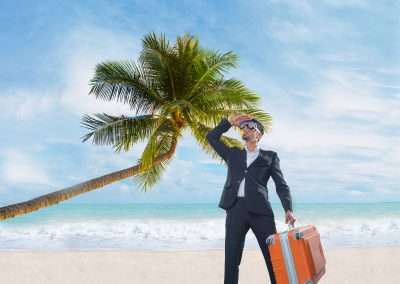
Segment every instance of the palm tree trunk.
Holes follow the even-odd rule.
[[[87,192],[100,188],[117,181],[133,176],[139,172],[140,164],[134,166],[89,180],[70,187],[69,187],[47,194],[38,197],[24,202],[13,204],[0,208],[0,220],[4,220],[10,218],[20,215],[26,214],[39,209],[47,207],[81,194]],[[167,152],[154,159],[153,164],[158,164],[162,161],[170,159],[174,153],[176,148],[176,141]]]

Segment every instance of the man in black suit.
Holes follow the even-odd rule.
[[[265,241],[268,236],[276,233],[274,215],[268,197],[267,182],[271,176],[274,181],[276,190],[285,211],[285,223],[293,224],[296,220],[292,208],[292,200],[289,188],[280,169],[280,161],[277,152],[260,149],[258,143],[264,132],[263,126],[255,119],[247,115],[232,115],[228,119],[223,118],[218,125],[207,134],[207,139],[212,147],[226,163],[228,168],[227,176],[219,203],[219,207],[226,210],[225,236],[225,259],[224,284],[238,284],[239,268],[247,232],[251,228],[256,237],[264,257],[271,283],[276,283],[268,248]],[[221,135],[232,126],[239,126],[242,130],[242,138],[245,142],[245,148],[229,147],[220,140]]]

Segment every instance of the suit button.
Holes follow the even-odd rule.
[[[247,173],[247,170],[244,170],[245,173]]]

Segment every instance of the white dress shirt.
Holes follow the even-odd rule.
[[[251,151],[247,148],[247,145],[244,147],[246,151],[247,157],[247,167],[258,157],[259,153],[259,147],[257,143],[255,150]],[[236,196],[243,197],[244,197],[244,187],[245,179],[244,177],[239,186],[238,195]]]

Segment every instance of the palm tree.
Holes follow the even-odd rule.
[[[134,144],[140,141],[148,141],[137,165],[101,176],[21,203],[14,204],[0,208],[0,220],[2,220],[43,208],[129,177],[134,177],[141,190],[146,191],[159,181],[167,165],[174,155],[178,141],[184,129],[189,128],[201,148],[214,158],[223,161],[208,143],[206,135],[222,118],[239,112],[251,115],[259,120],[266,129],[270,128],[271,116],[256,107],[260,98],[237,79],[224,79],[224,73],[237,65],[238,56],[231,52],[222,53],[200,47],[198,39],[190,34],[178,36],[173,46],[162,34],[148,33],[142,40],[143,48],[137,61],[110,61],[101,63],[96,66],[94,77],[90,81],[91,88],[89,94],[99,99],[126,103],[135,114],[134,116],[114,116],[106,114],[83,115],[81,124],[90,131],[80,139],[84,142],[92,138],[92,143],[99,145],[111,145],[115,152],[129,151]],[[243,147],[240,141],[223,135],[221,139],[228,146]]]

